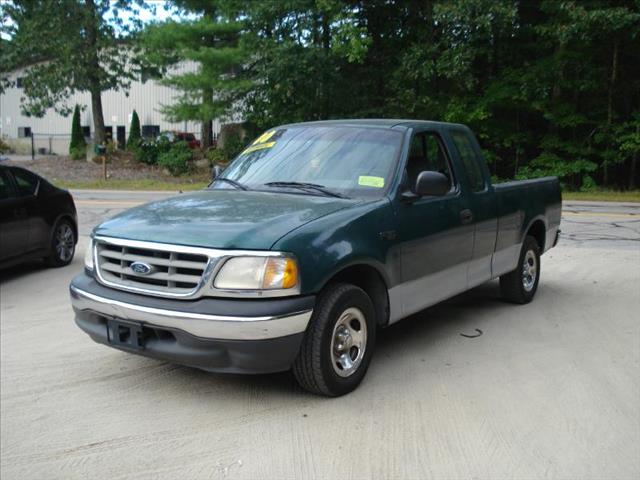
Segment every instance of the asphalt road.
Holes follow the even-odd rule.
[[[68,281],[81,269],[86,236],[94,224],[120,210],[167,194],[108,192],[74,192],[80,213],[82,238],[73,265],[60,270],[44,269],[36,264],[11,269],[0,276],[1,361],[0,382],[1,479],[103,478],[172,479],[432,478],[441,479],[631,479],[640,478],[640,204],[566,203],[561,244],[543,257],[541,285],[534,303],[519,307],[501,302],[495,281],[411,317],[382,332],[368,376],[356,392],[338,399],[316,398],[298,389],[289,374],[244,377],[212,374],[120,352],[95,344],[74,325],[67,293]]]

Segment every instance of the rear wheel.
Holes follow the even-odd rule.
[[[350,284],[336,284],[328,287],[319,295],[316,307],[303,341],[300,351],[293,365],[293,373],[300,386],[313,393],[328,396],[339,396],[350,392],[356,388],[362,380],[369,365],[375,343],[376,328],[374,307],[369,297],[362,289]]]
[[[70,220],[62,219],[55,224],[50,249],[50,253],[46,260],[48,265],[54,267],[60,267],[68,265],[72,260],[75,252],[76,238],[74,226]]]
[[[532,300],[536,293],[540,276],[540,249],[534,237],[526,236],[522,247],[517,268],[511,272],[500,277],[500,286],[502,295],[505,300],[515,303],[523,304],[528,303]]]

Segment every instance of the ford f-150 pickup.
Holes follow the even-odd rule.
[[[181,195],[127,210],[93,229],[83,272],[74,278],[69,288],[77,325],[95,341],[125,351],[216,372],[261,373],[291,370],[302,387],[321,395],[336,396],[351,392],[362,381],[372,357],[377,334],[401,319],[497,277],[503,297],[520,305],[533,300],[540,276],[540,256],[558,242],[562,198],[556,177],[494,184],[473,133],[463,125],[411,120],[342,120],[293,124],[272,128],[257,138],[203,191]]]

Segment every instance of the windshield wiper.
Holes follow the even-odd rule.
[[[322,185],[311,183],[302,182],[284,181],[275,181],[263,184],[266,186],[275,187],[286,187],[303,189],[316,191],[328,196],[347,199],[348,197],[346,196],[328,189]]]
[[[248,189],[250,188],[243,184],[231,179],[223,177],[219,177],[214,179],[212,183],[219,181],[226,182],[230,184],[238,189],[243,190],[250,190]]]

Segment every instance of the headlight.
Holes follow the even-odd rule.
[[[227,260],[215,278],[214,286],[219,289],[236,290],[279,290],[292,289],[298,286],[298,269],[295,259],[288,257],[237,257]]]
[[[84,260],[84,264],[86,269],[92,270],[94,269],[93,254],[93,241],[94,240],[90,239],[85,252]]]

